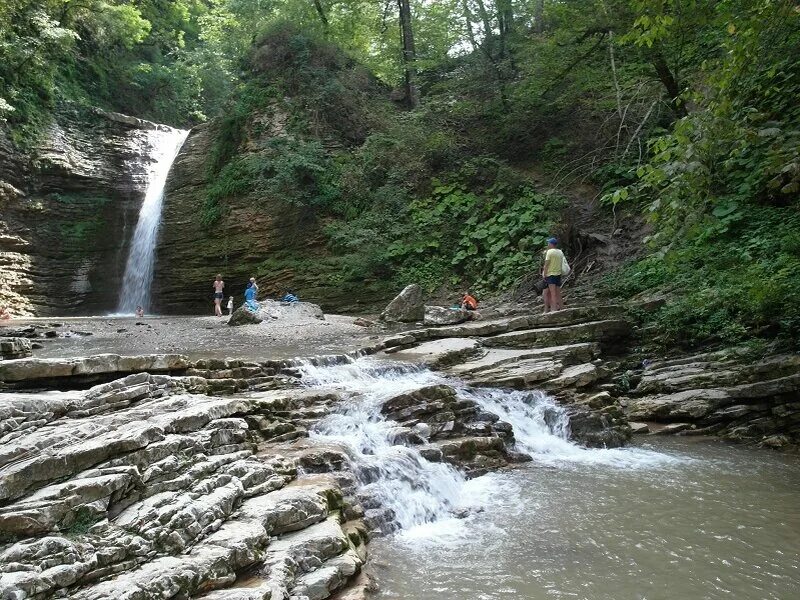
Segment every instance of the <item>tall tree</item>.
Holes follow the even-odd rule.
[[[410,108],[416,107],[417,102],[417,96],[414,77],[416,54],[414,40],[410,0],[397,0],[398,4],[402,50],[404,71],[405,103]]]

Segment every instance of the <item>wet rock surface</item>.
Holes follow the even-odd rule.
[[[0,361],[0,492],[0,597],[79,599],[193,597],[224,599],[362,598],[371,585],[364,571],[369,536],[394,530],[396,515],[379,501],[369,488],[381,469],[370,463],[355,468],[354,448],[334,434],[321,442],[319,428],[346,408],[366,399],[344,387],[328,389],[324,383],[305,386],[303,365],[346,367],[354,359],[340,354],[306,361],[203,358],[178,354],[99,354],[68,358],[25,358]],[[378,353],[381,367],[410,375],[423,370],[429,382],[400,393],[382,394],[373,417],[385,420],[391,453],[473,477],[532,458],[516,450],[514,427],[480,399],[485,392],[501,404],[514,387],[524,399],[546,390],[568,417],[570,439],[588,447],[615,447],[625,444],[632,434],[682,434],[711,433],[779,448],[796,442],[799,409],[800,363],[794,354],[753,359],[738,352],[649,361],[623,396],[613,378],[619,367],[613,357],[631,332],[621,325],[619,307],[594,307],[545,316],[519,314],[487,321],[412,330],[376,342],[368,351]]]

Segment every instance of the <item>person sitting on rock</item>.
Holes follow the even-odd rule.
[[[0,306],[0,320],[9,320],[12,318],[10,313],[6,307],[4,306]]]
[[[293,293],[294,292],[290,290],[282,297],[281,302],[291,303],[295,303],[299,302],[299,300],[298,296]]]
[[[257,290],[258,289],[254,282],[255,281],[250,281],[247,285],[244,296],[245,296],[245,305],[247,309],[251,312],[258,312],[259,306],[256,300]]]
[[[476,299],[471,294],[468,290],[462,293],[461,308],[462,310],[471,311],[476,311],[478,307],[478,303]]]
[[[138,318],[142,318],[144,315],[144,310],[142,306],[138,305],[135,310],[135,316]]]

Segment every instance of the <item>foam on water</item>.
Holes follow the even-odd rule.
[[[641,448],[596,449],[584,448],[570,441],[569,419],[564,408],[555,403],[551,397],[540,391],[514,391],[495,389],[479,389],[475,390],[462,390],[463,394],[479,403],[484,409],[499,416],[513,426],[517,449],[532,455],[540,463],[552,465],[563,465],[571,463],[619,468],[651,468],[686,461],[686,457],[670,455]]]
[[[641,449],[584,449],[568,440],[569,424],[566,412],[543,393],[487,389],[473,390],[424,368],[363,358],[344,364],[327,366],[301,365],[303,383],[310,387],[329,387],[344,391],[346,400],[336,411],[319,422],[310,435],[319,441],[336,444],[347,449],[353,471],[363,492],[392,511],[402,539],[417,544],[424,540],[438,544],[458,543],[467,531],[466,524],[478,514],[481,508],[499,502],[513,502],[516,497],[506,475],[491,474],[468,481],[452,465],[427,461],[414,446],[402,446],[396,442],[398,424],[385,419],[380,408],[390,398],[425,386],[445,383],[454,387],[462,398],[471,399],[513,425],[518,450],[531,454],[536,462],[555,466],[586,465],[626,468],[654,468],[682,460],[677,457]],[[466,519],[454,517],[456,511],[468,515]]]
[[[141,207],[138,220],[131,243],[116,313],[120,315],[132,315],[138,306],[142,306],[145,312],[150,312],[150,296],[155,258],[155,250],[162,211],[164,191],[169,171],[189,132],[170,128],[153,130],[149,134],[152,150],[153,163],[148,173],[146,194]]]

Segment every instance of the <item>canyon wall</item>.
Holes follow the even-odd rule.
[[[163,314],[213,313],[212,281],[218,272],[226,282],[225,296],[233,295],[237,304],[243,301],[244,287],[251,276],[257,277],[260,289],[259,296],[280,297],[291,289],[304,300],[321,304],[328,312],[362,312],[386,302],[386,294],[370,287],[342,280],[336,259],[329,250],[324,232],[325,218],[311,208],[296,206],[282,199],[256,191],[244,194],[233,194],[225,199],[225,211],[213,225],[204,224],[203,210],[208,188],[215,175],[209,175],[208,163],[219,134],[219,120],[194,127],[174,163],[167,182],[157,253],[153,294],[155,310]],[[272,139],[286,134],[280,122],[264,127],[269,110],[253,116],[244,141],[238,151],[239,156],[256,155]]]
[[[25,150],[13,143],[5,130],[0,129],[0,306],[6,306],[14,316],[83,315],[109,312],[116,306],[128,245],[145,191],[150,149],[148,133],[163,126],[115,113],[73,108],[61,108],[38,140]]]

